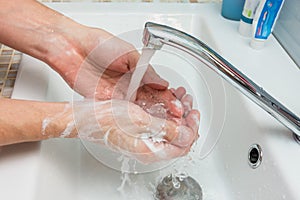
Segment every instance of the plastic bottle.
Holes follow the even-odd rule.
[[[259,4],[260,0],[246,0],[244,6],[242,13],[242,14],[239,26],[239,33],[244,36],[249,37],[251,37],[252,25],[253,19],[257,8]]]
[[[250,46],[255,49],[260,49],[264,47],[264,44],[267,39],[272,32],[284,2],[284,0],[261,0],[255,14],[252,27],[253,29],[252,35],[252,39],[250,43]]]
[[[243,8],[243,7],[245,0],[223,0],[222,3],[222,8],[221,12],[222,16],[228,19],[233,20],[239,21],[240,20]]]

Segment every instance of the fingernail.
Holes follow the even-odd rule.
[[[195,123],[197,127],[198,126],[199,126],[200,121],[199,118],[197,114],[192,114],[191,117]]]
[[[183,107],[181,102],[177,99],[174,100],[169,103],[171,103],[170,106],[170,110],[171,114],[172,114],[177,117],[182,117],[183,113]]]
[[[183,147],[189,146],[194,139],[193,137],[194,137],[192,132],[188,127],[184,126],[178,126],[176,129],[176,130],[178,134],[177,138],[172,142],[173,144],[178,146]]]

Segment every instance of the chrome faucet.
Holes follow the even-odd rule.
[[[210,68],[232,85],[249,98],[280,122],[299,137],[300,135],[300,118],[294,114],[246,76],[212,49],[201,41],[186,33],[170,27],[150,22],[147,22],[144,29],[143,42],[146,47],[158,50],[165,44],[169,45],[182,50],[190,54]]]

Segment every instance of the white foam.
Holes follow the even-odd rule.
[[[181,101],[180,101],[177,99],[173,100],[170,102],[174,105],[176,105],[174,106],[178,109],[182,109],[182,105]]]
[[[119,191],[123,198],[126,197],[125,188],[126,183],[131,184],[131,179],[130,181],[129,174],[127,173],[130,169],[130,167],[129,163],[130,159],[128,157],[122,156],[118,159],[122,162],[121,170],[122,174],[121,179],[121,184],[117,189],[117,191]]]
[[[46,129],[52,121],[56,120],[64,115],[70,107],[70,104],[66,104],[63,111],[55,115],[50,117],[46,117],[42,122],[41,134],[44,135],[46,135]]]
[[[110,131],[112,128],[112,127],[108,129],[105,134],[103,140],[104,138],[104,143],[106,146],[110,146],[108,144],[108,139],[110,132]]]
[[[68,123],[66,128],[65,129],[60,135],[61,138],[64,138],[70,136],[70,135],[75,128],[75,123],[72,119],[72,121]]]
[[[52,119],[48,118],[45,118],[42,122],[42,132],[41,130],[42,135],[46,135],[46,129],[48,125],[52,122]]]

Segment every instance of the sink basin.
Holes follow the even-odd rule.
[[[130,182],[123,183],[121,179],[125,177],[118,171],[108,167],[97,160],[78,139],[53,139],[37,143],[28,143],[2,147],[0,154],[0,188],[5,188],[0,195],[6,199],[100,199],[152,199],[157,183],[174,169],[184,170],[201,185],[203,193],[203,199],[208,200],[221,199],[225,200],[240,199],[286,199],[293,200],[300,199],[298,191],[300,184],[300,146],[294,141],[291,133],[285,128],[201,63],[184,53],[165,46],[162,51],[157,52],[151,62],[161,76],[168,78],[172,86],[185,85],[196,98],[197,107],[201,110],[200,140],[188,157],[180,159],[174,164],[153,172],[129,175]],[[141,32],[146,20],[169,25],[189,33],[201,39],[252,78],[299,115],[300,106],[297,101],[300,97],[295,91],[300,91],[300,75],[299,70],[272,36],[265,49],[260,52],[250,49],[245,38],[239,37],[236,30],[238,23],[224,20],[219,14],[220,4],[180,5],[180,12],[177,4],[67,4],[49,4],[54,8],[81,23],[102,28],[122,37],[132,30],[137,34],[137,39],[129,42],[141,41]],[[82,98],[73,92],[56,73],[43,63],[27,55],[23,56],[12,98],[46,101],[70,101],[74,98]],[[254,169],[249,166],[248,159],[249,148],[254,144],[258,144],[262,151],[262,163]],[[272,77],[264,77],[269,71],[268,67],[273,70]],[[141,49],[141,43],[137,42],[136,47]],[[275,80],[288,80],[283,83]],[[174,75],[170,76],[170,67]],[[179,75],[181,79],[174,78]]]

